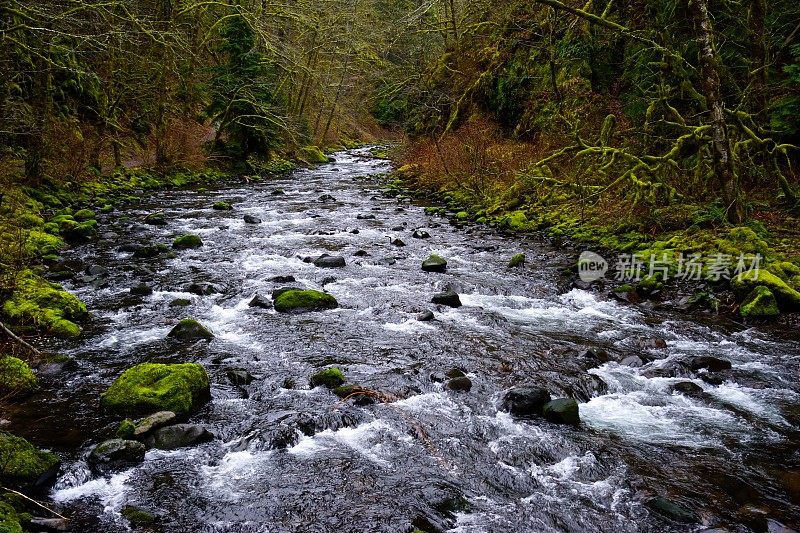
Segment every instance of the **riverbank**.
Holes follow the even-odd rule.
[[[631,302],[677,300],[685,307],[703,308],[755,323],[779,319],[795,324],[800,306],[800,238],[796,230],[800,220],[789,212],[781,213],[781,217],[758,213],[747,223],[735,226],[726,223],[718,205],[702,206],[679,203],[646,211],[608,200],[587,200],[579,188],[567,189],[540,183],[535,188],[523,174],[510,181],[484,182],[480,188],[450,175],[435,174],[395,153],[398,166],[386,188],[394,195],[411,197],[432,203],[427,213],[448,218],[454,224],[490,225],[506,233],[542,232],[555,244],[566,243],[593,253],[576,258],[575,286],[603,290],[620,299]],[[600,265],[591,264],[590,260],[601,261]],[[603,272],[590,272],[595,267]]]

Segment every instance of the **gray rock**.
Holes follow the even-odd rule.
[[[235,385],[247,385],[251,383],[255,378],[245,369],[239,368],[230,368],[225,371],[228,378],[231,383]]]
[[[256,307],[264,309],[273,309],[273,304],[271,300],[257,293],[251,300],[248,305],[250,307]]]
[[[151,432],[168,425],[174,422],[177,418],[176,412],[168,411],[160,411],[141,419],[135,426],[133,433],[133,437],[137,439],[142,439],[151,433]]]
[[[640,357],[636,356],[628,356],[621,360],[620,364],[624,366],[628,366],[633,368],[637,368],[643,366],[644,362]]]
[[[431,310],[426,310],[416,316],[418,321],[425,322],[434,320],[434,314]]]
[[[192,424],[179,424],[161,428],[157,430],[144,441],[149,447],[167,450],[175,449],[192,445],[212,440],[214,436],[203,426]]]
[[[320,268],[339,268],[347,266],[344,257],[338,256],[332,256],[324,254],[313,261],[314,265]]]
[[[259,224],[262,222],[261,219],[251,215],[245,215],[243,218],[244,222],[248,224]]]
[[[502,404],[502,409],[518,417],[528,417],[541,415],[544,405],[551,401],[549,392],[541,388],[534,386],[522,386],[509,390],[505,395]]]
[[[398,238],[391,241],[391,244],[395,246],[402,247],[406,246],[406,243],[400,239]]]
[[[146,448],[142,443],[135,440],[112,439],[103,442],[94,447],[86,460],[94,470],[101,473],[105,473],[123,469],[130,467],[143,461],[146,450]]]
[[[149,286],[145,284],[140,284],[130,288],[130,294],[140,296],[147,296],[153,294],[153,289]]]
[[[446,387],[451,390],[458,391],[467,392],[471,389],[472,385],[471,381],[468,377],[464,376],[454,377],[448,381]]]
[[[412,234],[412,238],[421,239],[426,239],[430,238],[430,234],[426,231],[422,230],[415,230]]]
[[[457,293],[451,289],[448,289],[444,291],[436,294],[432,298],[431,302],[438,305],[443,305],[448,306],[453,308],[457,308],[462,306],[458,293]]]

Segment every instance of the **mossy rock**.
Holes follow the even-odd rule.
[[[189,306],[192,304],[191,300],[183,298],[178,298],[173,300],[172,300],[169,305],[171,307],[182,307]]]
[[[179,249],[183,249],[198,248],[203,246],[203,241],[199,236],[192,234],[186,234],[178,237],[174,240],[172,244],[173,248]]]
[[[470,214],[468,212],[464,211],[460,211],[456,213],[455,218],[460,221],[465,221],[469,219],[470,218]]]
[[[156,520],[156,516],[151,513],[134,506],[125,506],[120,511],[123,517],[127,519],[132,526],[137,527],[147,526],[153,524]]]
[[[305,163],[310,165],[313,164],[322,164],[328,162],[328,157],[316,146],[307,146],[300,149],[298,154],[298,158]]]
[[[514,268],[524,266],[526,258],[525,253],[520,253],[514,255],[511,259],[508,264],[508,268]]]
[[[335,297],[329,294],[314,290],[288,289],[281,292],[275,296],[274,305],[276,311],[284,313],[294,312],[315,311],[334,309],[338,307],[338,302]]]
[[[126,418],[120,424],[116,432],[116,436],[120,439],[126,440],[132,438],[134,434],[136,428],[136,424],[130,419]]]
[[[187,416],[196,411],[210,398],[209,376],[201,365],[192,363],[172,364],[142,363],[127,370],[115,380],[108,390],[100,396],[101,405],[110,411],[127,416],[142,416],[159,411],[172,411],[180,416]]]
[[[212,332],[193,319],[183,319],[168,333],[168,337],[175,338],[181,340],[197,340],[201,339],[210,340],[214,338],[214,336]]]
[[[0,398],[9,398],[25,396],[33,392],[37,387],[37,378],[26,362],[14,357],[5,355],[0,355]]]
[[[67,242],[74,244],[81,244],[91,241],[97,234],[97,221],[93,219],[82,222],[78,222],[73,220],[64,220],[59,224],[60,234]]]
[[[750,293],[741,304],[740,309],[741,316],[747,318],[765,318],[778,316],[780,313],[777,301],[771,290],[765,286],[756,286]]]
[[[219,210],[228,211],[233,209],[233,208],[230,203],[223,201],[218,201],[213,204],[212,207],[215,210]]]
[[[545,419],[551,422],[562,424],[577,425],[580,421],[578,404],[574,399],[568,398],[562,398],[549,401],[543,405],[542,412]]]
[[[24,438],[18,437],[4,431],[0,431],[0,481],[4,486],[23,487],[43,484],[53,475],[60,462],[59,458],[54,454],[37,449]]]
[[[740,298],[750,293],[758,286],[763,286],[769,288],[776,300],[779,307],[783,310],[795,310],[800,309],[800,292],[796,291],[775,275],[763,269],[744,272],[738,275],[731,280],[731,286]]]
[[[9,503],[0,500],[0,533],[23,533],[23,531],[20,523],[23,519],[15,508]]]
[[[343,372],[338,368],[329,368],[320,371],[311,376],[310,383],[312,387],[324,386],[331,389],[334,389],[341,386],[345,383],[345,377]]]
[[[48,331],[63,337],[72,337],[80,334],[80,328],[73,321],[82,319],[88,315],[85,305],[73,295],[66,291],[58,284],[49,282],[33,271],[29,270],[23,272],[18,279],[17,286],[13,293],[5,302],[2,309],[4,315],[19,325],[30,327],[37,330]]]
[[[149,245],[143,246],[135,250],[132,257],[139,258],[152,258],[165,253],[169,252],[169,248],[166,244],[160,243],[159,244]]]
[[[421,267],[423,271],[428,272],[442,273],[446,272],[447,268],[447,261],[442,257],[436,254],[432,254],[422,263]]]
[[[90,220],[95,220],[96,216],[93,210],[87,209],[82,209],[74,213],[73,218],[77,221],[82,222]]]
[[[504,228],[514,231],[522,231],[529,228],[530,224],[526,214],[522,211],[515,211],[503,218],[501,225]]]

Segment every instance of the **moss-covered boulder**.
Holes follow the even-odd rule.
[[[764,286],[756,286],[750,293],[741,304],[740,311],[741,316],[747,318],[763,318],[778,316],[780,313],[776,298],[768,287]]]
[[[770,272],[762,269],[745,272],[738,275],[731,280],[731,286],[740,298],[750,294],[757,286],[763,286],[767,288],[771,291],[775,298],[779,307],[783,310],[795,310],[800,309],[800,293],[778,277]]]
[[[218,201],[213,204],[212,207],[214,210],[218,210],[227,211],[234,209],[233,208],[230,203],[223,201]]]
[[[101,395],[101,405],[110,411],[126,416],[141,416],[160,411],[171,411],[182,417],[187,416],[197,410],[210,399],[210,391],[208,375],[201,365],[192,363],[172,364],[142,363],[127,370],[117,378],[108,390]]]
[[[338,307],[338,302],[335,297],[329,294],[314,290],[292,289],[282,291],[275,296],[274,305],[276,311],[284,313],[296,312],[315,311],[334,309]]]
[[[524,266],[526,258],[525,253],[520,253],[514,255],[510,260],[508,264],[508,268],[515,268],[519,267]]]
[[[200,339],[210,340],[214,338],[214,336],[212,332],[193,319],[183,319],[168,333],[168,337],[175,338],[181,340],[202,340]]]
[[[74,219],[64,219],[59,224],[60,235],[68,242],[74,244],[81,244],[91,241],[97,234],[97,221],[93,219],[82,222],[75,221]]]
[[[316,146],[307,146],[302,148],[298,152],[298,159],[309,165],[328,163],[328,157]]]
[[[37,378],[26,362],[14,357],[0,354],[0,398],[10,398],[24,396],[34,391],[37,386]]]
[[[2,309],[4,315],[14,322],[22,326],[42,331],[47,331],[62,337],[72,337],[80,334],[80,328],[74,321],[80,320],[87,316],[87,310],[84,304],[73,295],[66,291],[58,284],[49,282],[32,271],[24,271],[19,276],[16,288],[12,294],[4,303]]]
[[[0,484],[12,487],[44,487],[54,478],[61,460],[54,454],[37,449],[25,439],[0,430]]]
[[[160,243],[159,244],[149,245],[142,246],[135,249],[133,253],[133,257],[138,258],[152,258],[165,253],[169,252],[169,248],[166,244]]]
[[[198,248],[203,246],[203,241],[199,236],[192,234],[186,234],[178,237],[174,240],[172,244],[173,248],[179,249],[183,249]]]
[[[424,260],[421,267],[423,271],[428,272],[433,272],[442,273],[446,272],[447,268],[447,261],[442,257],[436,254],[432,254],[425,260]]]
[[[121,509],[120,513],[126,518],[133,527],[139,528],[149,526],[157,521],[157,517],[153,514],[140,508],[132,506],[126,506]]]
[[[0,533],[23,533],[23,532],[20,522],[23,521],[23,518],[15,507],[8,502],[0,500]]]
[[[83,222],[96,219],[96,216],[93,210],[87,209],[82,209],[74,213],[73,217],[76,221]]]
[[[161,212],[156,212],[148,215],[143,219],[144,223],[149,225],[164,226],[167,224],[165,213]]]
[[[545,403],[542,408],[542,413],[545,419],[551,422],[562,424],[577,425],[580,421],[578,404],[574,399],[568,398],[560,398]]]
[[[334,389],[341,386],[345,383],[345,377],[341,369],[333,367],[335,368],[327,368],[316,373],[311,377],[310,382],[312,387],[324,386],[331,389]]]
[[[143,461],[146,451],[146,446],[140,442],[133,440],[127,440],[118,438],[105,441],[95,446],[89,455],[87,460],[93,470],[103,474],[131,467]]]

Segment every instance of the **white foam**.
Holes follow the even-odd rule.
[[[52,494],[52,499],[57,503],[64,503],[85,498],[95,497],[104,505],[104,512],[114,512],[119,510],[125,501],[129,486],[127,483],[133,472],[132,469],[112,475],[111,477],[94,479],[77,486],[58,490]]]

